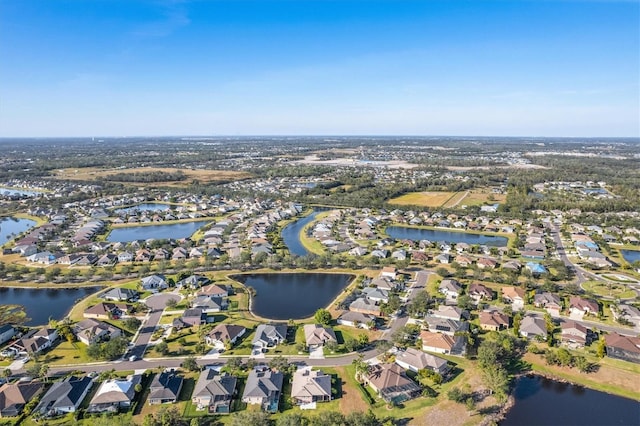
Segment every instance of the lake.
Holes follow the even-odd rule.
[[[548,379],[538,376],[527,376],[518,379],[514,393],[515,405],[509,411],[504,420],[499,423],[503,426],[522,426],[533,425],[537,426],[574,425],[578,426],[597,425],[640,425],[640,402]]]
[[[413,241],[427,240],[433,242],[461,243],[463,242],[472,245],[484,245],[498,247],[503,247],[507,245],[508,241],[507,237],[480,234],[465,232],[459,232],[440,230],[407,227],[403,226],[390,226],[386,228],[386,233],[391,237],[397,240],[415,240]]]
[[[282,231],[282,238],[284,243],[292,254],[298,256],[305,256],[309,253],[300,241],[300,234],[306,225],[313,221],[320,212],[320,210],[317,210],[309,215],[288,224]]]
[[[268,273],[264,274],[249,274],[237,275],[232,277],[247,286],[255,289],[257,295],[252,298],[252,310],[256,315],[266,318],[276,320],[301,319],[312,316],[317,309],[326,307],[345,289],[355,276],[350,274],[308,273]]]
[[[37,224],[35,221],[28,219],[19,219],[10,217],[6,218],[0,219],[0,245],[2,245],[9,241],[14,239],[17,235],[30,229]]]
[[[627,262],[632,263],[638,261],[640,261],[640,250],[620,250],[623,257]]]
[[[159,212],[166,211],[170,209],[170,205],[162,203],[144,203],[137,205],[118,209],[114,211],[117,214],[134,214],[140,212]]]
[[[118,228],[114,228],[107,237],[107,241],[112,242],[128,242],[140,240],[157,239],[178,239],[190,237],[199,229],[211,220],[201,220],[197,221],[170,224],[160,225],[130,226]]]
[[[0,195],[7,196],[13,196],[15,195],[33,197],[44,193],[42,191],[30,190],[26,190],[15,188],[4,187],[0,187]]]
[[[34,288],[0,287],[0,299],[3,304],[16,305],[20,305],[24,306],[27,316],[30,320],[24,325],[34,326],[47,324],[50,318],[59,320],[65,317],[78,299],[82,299],[98,291],[104,287],[61,288]]]

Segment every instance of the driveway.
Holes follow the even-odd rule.
[[[139,331],[133,347],[128,352],[127,357],[136,356],[139,360],[143,357],[147,346],[159,322],[168,300],[176,300],[178,303],[182,297],[178,295],[169,293],[160,293],[149,296],[144,302],[151,310],[151,311],[146,320]]]

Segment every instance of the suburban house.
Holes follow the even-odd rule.
[[[337,342],[336,336],[332,328],[326,328],[318,324],[304,324],[304,330],[305,340],[309,351],[313,351],[315,349],[323,347],[326,342],[330,341]]]
[[[54,383],[42,398],[34,411],[43,417],[53,417],[68,413],[76,412],[78,408],[88,393],[93,384],[93,380],[86,376],[81,378],[74,376],[70,376],[61,381]]]
[[[255,335],[252,341],[254,348],[262,350],[275,346],[285,341],[287,336],[287,324],[261,324],[257,326]]]
[[[111,319],[115,319],[119,317],[123,314],[128,312],[131,308],[131,306],[126,304],[118,303],[101,302],[93,306],[86,309],[83,313],[84,318],[98,319],[102,319],[106,320]]]
[[[135,395],[135,386],[141,383],[142,375],[132,375],[124,379],[113,379],[105,380],[100,386],[91,400],[86,411],[90,413],[106,413],[104,412],[116,413],[123,409],[125,410],[129,408]]]
[[[487,311],[483,311],[479,313],[479,324],[481,329],[489,331],[498,331],[509,327],[509,317],[505,314],[499,311],[495,310],[491,310]]]
[[[293,374],[291,397],[293,402],[298,405],[311,404],[318,402],[327,402],[332,400],[331,383],[331,376],[324,373],[320,370],[312,370],[310,366],[300,368]]]
[[[27,383],[19,382],[14,383],[6,383],[0,386],[0,418],[19,416],[25,405],[39,393],[41,392],[44,386],[42,383],[36,382]]]
[[[535,316],[525,316],[522,320],[519,331],[520,335],[524,337],[529,339],[536,338],[540,338],[544,340],[547,338],[547,332],[545,320],[543,318]]]
[[[467,322],[458,321],[442,318],[431,316],[427,316],[425,319],[425,323],[431,332],[446,334],[450,336],[454,336],[458,332],[463,332],[468,330],[469,326]]]
[[[400,403],[415,398],[421,394],[421,387],[408,377],[400,366],[396,364],[378,364],[371,366],[368,373],[364,378],[365,383],[371,387],[382,399],[388,402]]]
[[[395,267],[391,266],[384,266],[379,275],[380,277],[384,278],[388,278],[392,280],[395,280],[397,276],[397,270]]]
[[[585,299],[578,296],[571,296],[569,302],[569,312],[571,317],[577,319],[581,319],[585,315],[591,314],[592,315],[597,315],[599,312],[599,307],[598,303],[593,300]]]
[[[370,329],[370,324],[375,323],[376,318],[375,316],[351,311],[345,311],[337,318],[336,322],[341,325],[359,328]]]
[[[198,291],[197,295],[204,295],[212,297],[224,298],[229,296],[229,290],[226,286],[222,285],[212,284],[202,288]]]
[[[205,337],[205,343],[219,350],[227,349],[235,345],[237,339],[245,334],[246,328],[240,325],[226,324],[219,324],[208,333]]]
[[[159,374],[156,374],[151,383],[147,400],[150,405],[168,403],[175,403],[179,396],[183,383],[183,378],[172,371],[165,371]]]
[[[225,373],[221,374],[213,369],[205,369],[200,374],[192,395],[192,403],[197,406],[197,410],[202,410],[207,409],[209,413],[216,414],[227,414],[231,412],[231,404],[235,394],[237,382],[237,378]]]
[[[273,413],[278,411],[278,405],[283,383],[283,373],[266,368],[257,368],[250,371],[247,379],[242,397],[242,401],[248,404],[259,404],[265,412]]]
[[[86,319],[76,323],[73,327],[73,331],[79,341],[87,345],[90,345],[97,342],[109,340],[112,338],[121,336],[121,330],[107,323],[92,319]]]
[[[561,323],[561,343],[571,348],[581,348],[590,343],[591,339],[591,333],[589,329],[582,325],[572,320],[566,320]]]
[[[0,345],[4,344],[10,340],[15,336],[16,332],[16,331],[13,326],[9,324],[5,324],[5,325],[0,326]]]
[[[106,291],[100,296],[102,299],[116,301],[137,301],[139,296],[137,291],[132,289],[124,288],[114,288]]]
[[[30,331],[24,335],[23,335],[21,339],[15,342],[12,346],[20,351],[30,353],[38,353],[45,349],[50,348],[54,342],[59,338],[57,330],[46,327],[39,329]]]
[[[185,278],[175,283],[177,287],[185,288],[189,288],[196,289],[207,285],[211,283],[210,279],[204,276],[196,275],[192,275]]]
[[[640,337],[636,337],[623,335],[614,332],[605,335],[606,349],[607,356],[614,358],[636,363],[640,363]]]
[[[460,321],[469,317],[469,312],[461,308],[455,306],[443,305],[439,305],[437,309],[429,312],[429,316],[445,319],[449,319],[457,321]]]
[[[192,308],[199,308],[203,310],[203,312],[208,313],[219,312],[226,309],[228,304],[226,299],[221,298],[213,296],[203,295],[198,295],[191,303]]]
[[[619,304],[616,306],[611,304],[611,309],[613,316],[616,321],[627,321],[632,324],[636,326],[640,325],[640,310],[633,306],[625,304]]]
[[[472,283],[469,287],[468,294],[471,298],[477,304],[483,300],[492,300],[494,297],[494,292],[490,289],[482,284],[476,283]]]
[[[456,344],[455,339],[449,335],[427,331],[422,331],[420,334],[423,346],[422,345],[423,350],[437,353],[448,354],[452,353]]]
[[[207,320],[207,316],[201,308],[190,308],[192,309],[187,309],[182,313],[181,319],[184,323],[190,325],[188,326],[193,326],[205,324]]]
[[[355,312],[371,315],[380,316],[381,314],[380,306],[379,306],[373,301],[360,297],[351,302],[349,306],[349,310]]]
[[[559,296],[555,294],[548,292],[544,292],[535,294],[534,299],[534,306],[540,308],[544,308],[547,312],[553,316],[560,316],[560,312],[562,309],[562,302]]]
[[[524,289],[517,287],[510,286],[508,287],[502,287],[502,298],[505,303],[511,304],[513,310],[516,311],[523,310],[525,303],[526,293]]]
[[[387,303],[389,298],[389,291],[375,287],[365,287],[362,291],[362,295],[367,299],[374,302],[383,303]]]
[[[146,291],[153,291],[162,290],[168,288],[168,283],[164,275],[151,275],[141,279],[141,287]]]
[[[458,281],[454,279],[443,279],[439,287],[439,292],[444,294],[447,302],[456,302],[458,297],[463,291],[462,287]]]
[[[444,375],[449,371],[449,367],[447,361],[434,355],[428,354],[415,348],[408,347],[403,351],[398,352],[396,355],[395,362],[400,366],[405,369],[417,372],[424,369],[430,370],[440,374]]]

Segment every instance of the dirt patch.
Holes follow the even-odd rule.
[[[427,425],[436,425],[461,426],[467,423],[470,417],[469,413],[464,405],[456,403],[452,401],[440,402],[437,406],[436,406],[426,411],[424,415],[413,419],[409,424],[418,426]],[[478,421],[480,421],[480,416],[478,416]]]
[[[346,375],[348,374],[344,367],[336,367],[335,369],[342,381],[342,395],[339,402],[340,412],[344,413],[357,412],[366,412],[371,408],[363,399],[361,393],[347,380],[345,380]]]

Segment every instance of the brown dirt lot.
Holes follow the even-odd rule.
[[[371,408],[363,399],[360,393],[349,380],[345,380],[348,374],[344,367],[335,367],[335,369],[342,381],[342,395],[340,399],[340,412],[344,413],[348,413],[356,411],[365,412]]]

